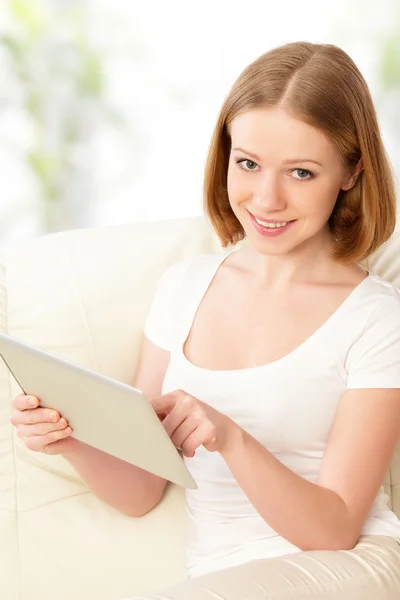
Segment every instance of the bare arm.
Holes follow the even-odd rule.
[[[116,508],[127,515],[137,517],[144,515],[157,505],[163,494],[166,484],[166,480],[71,438],[57,443],[65,445],[65,449],[59,448],[63,455],[79,474],[94,494],[108,504]],[[143,338],[138,367],[135,375],[134,386],[141,390],[149,400],[154,397],[160,395],[162,383],[169,361],[169,353],[150,342],[147,338]]]
[[[400,389],[370,389],[366,390],[348,390],[341,400],[316,485],[297,475],[277,460],[273,455],[242,429],[237,428],[229,449],[221,453],[236,480],[265,521],[287,540],[303,550],[328,549],[336,550],[353,548],[360,534],[364,522],[384,478],[400,434]]]

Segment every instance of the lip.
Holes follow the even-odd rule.
[[[290,229],[290,228],[297,220],[288,221],[287,225],[282,227],[276,228],[267,228],[261,225],[257,222],[256,218],[253,214],[248,211],[250,218],[255,229],[259,234],[265,237],[275,237],[283,234]],[[270,220],[267,222],[276,223],[284,222],[286,221]]]
[[[261,217],[258,216],[253,214],[249,211],[247,211],[249,214],[250,215],[256,219],[266,222],[273,223],[290,222],[291,220],[286,219],[282,219],[276,220],[278,219],[272,219]]]

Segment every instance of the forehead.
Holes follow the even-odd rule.
[[[335,147],[322,131],[290,115],[281,108],[273,108],[269,109],[253,109],[237,115],[233,120],[230,126],[232,142],[232,147],[239,146],[262,157],[279,156],[286,158],[301,156],[317,160],[323,156],[331,158],[337,155]]]

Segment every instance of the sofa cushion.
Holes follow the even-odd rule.
[[[185,576],[183,492],[179,487],[170,485],[160,506],[141,519],[128,518],[97,499],[63,458],[30,452],[13,433],[9,422],[11,398],[20,391],[1,361],[0,368],[1,401],[0,556],[1,560],[0,597],[9,600],[69,600],[73,598],[103,600],[155,590],[179,581]],[[181,220],[72,231],[46,236],[10,253],[7,260],[7,306],[4,297],[4,278],[0,291],[3,300],[1,305],[2,327],[15,337],[132,385],[143,324],[157,283],[163,271],[172,263],[199,253],[219,250],[219,243],[202,218]]]

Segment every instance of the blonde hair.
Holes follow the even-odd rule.
[[[204,210],[224,246],[236,243],[246,235],[230,206],[227,190],[227,174],[231,147],[230,128],[233,119],[240,113],[256,108],[270,108],[280,105],[293,116],[323,131],[338,149],[346,166],[354,170],[362,156],[364,167],[353,187],[347,191],[341,190],[329,221],[329,227],[334,239],[334,258],[344,263],[355,263],[364,259],[389,239],[395,228],[396,216],[395,186],[389,162],[382,141],[374,105],[366,82],[351,58],[341,49],[333,45],[299,42],[285,45],[265,53],[246,68],[234,84],[221,109],[211,141],[206,165],[204,183]]]

